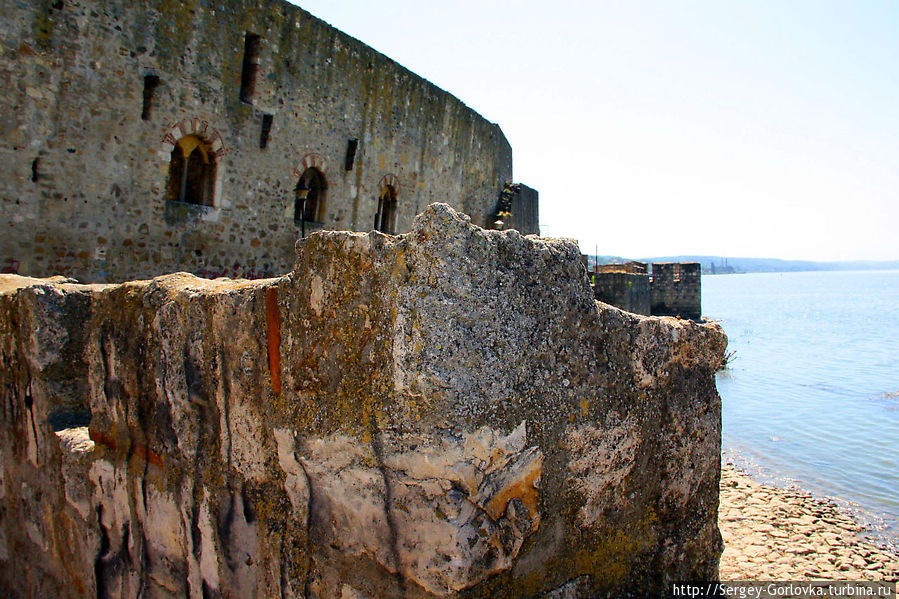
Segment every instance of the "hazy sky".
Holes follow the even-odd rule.
[[[899,0],[760,0],[558,1],[302,0],[295,3],[447,90],[488,119],[499,124],[513,147],[514,179],[539,189],[542,234],[575,237],[585,252],[629,256],[699,254],[816,259],[899,259]]]

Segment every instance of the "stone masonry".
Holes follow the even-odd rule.
[[[651,314],[656,315],[664,315],[677,316],[697,320],[701,318],[701,271],[700,264],[696,262],[684,263],[661,263],[657,262],[652,264],[651,295]]]
[[[0,590],[9,597],[296,597],[349,598],[654,596],[668,592],[673,581],[715,578],[722,545],[716,522],[720,465],[720,404],[713,373],[727,342],[718,325],[638,316],[594,301],[576,243],[481,229],[445,204],[425,209],[406,235],[321,231],[298,243],[295,269],[286,276],[255,281],[207,280],[183,273],[112,286],[0,275]]]
[[[649,315],[651,302],[650,283],[646,264],[634,261],[623,264],[611,264],[595,265],[591,278],[594,291],[594,295],[597,300],[636,314]]]
[[[0,270],[42,277],[63,273],[86,282],[142,278],[183,269],[200,275],[257,278],[288,272],[304,214],[308,230],[329,229],[407,231],[416,215],[432,201],[447,201],[484,226],[495,221],[499,196],[512,174],[511,148],[499,127],[485,120],[454,97],[367,46],[283,0],[147,0],[1,0],[0,5],[0,83],[0,161],[5,169],[0,185]],[[535,197],[522,211],[523,233],[536,232]],[[301,182],[312,189],[306,210],[299,210],[295,190]]]
[[[673,316],[695,320],[701,320],[701,276],[699,263],[652,263],[652,276],[647,273],[647,263],[630,262],[625,264],[613,264],[597,265],[591,275],[595,298],[600,301],[637,314],[664,316]]]

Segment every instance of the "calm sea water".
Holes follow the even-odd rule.
[[[833,498],[858,513],[885,541],[899,542],[899,271],[867,272],[819,272],[702,276],[703,314],[720,321],[729,337],[729,351],[736,351],[727,371],[718,375],[717,383],[723,405],[723,439],[725,459],[731,460],[767,482],[794,484],[816,494]]]

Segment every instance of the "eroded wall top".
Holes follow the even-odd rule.
[[[674,581],[714,578],[721,546],[716,521],[720,447],[720,404],[713,377],[727,343],[718,325],[633,315],[594,301],[575,242],[525,238],[514,231],[484,231],[444,204],[428,207],[405,236],[322,231],[299,244],[296,268],[287,276],[258,281],[203,280],[184,273],[118,285],[85,285],[14,278],[0,284],[0,438],[0,585],[29,596],[533,597],[555,590],[567,597],[663,595]]]

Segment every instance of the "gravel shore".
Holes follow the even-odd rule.
[[[795,489],[785,489],[759,484],[727,463],[722,469],[719,523],[725,546],[720,565],[720,580],[863,580],[872,581],[897,580],[899,576],[899,555],[861,536],[862,527],[830,501],[819,499]]]

